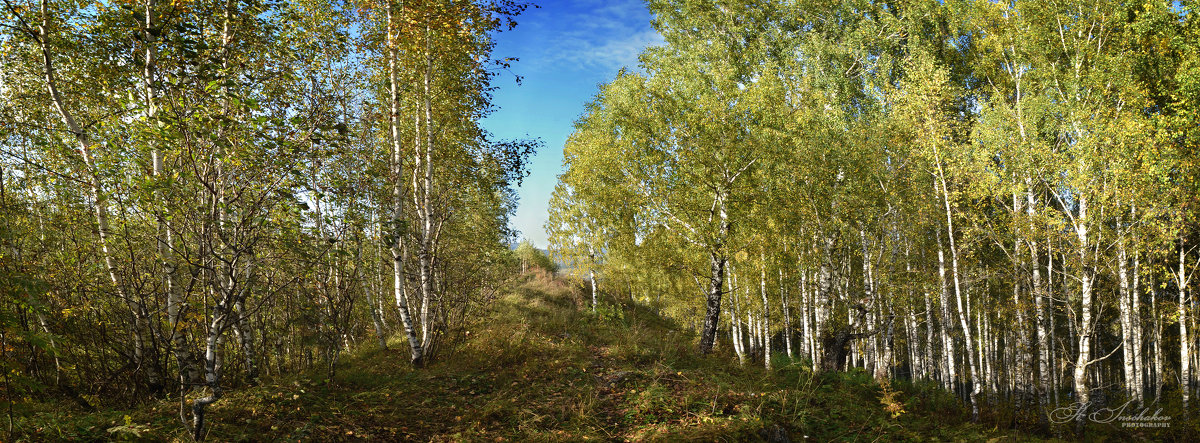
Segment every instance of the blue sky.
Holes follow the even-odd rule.
[[[511,74],[498,78],[494,84],[499,87],[493,99],[499,109],[483,121],[484,127],[499,139],[540,138],[545,144],[531,161],[530,175],[518,190],[520,202],[511,224],[540,248],[548,246],[543,226],[547,218],[548,202],[562,168],[562,148],[585,104],[595,96],[598,85],[611,80],[622,66],[636,68],[638,55],[645,46],[661,44],[662,38],[650,26],[650,16],[642,0],[541,0],[537,9],[531,8],[517,18],[518,26],[513,30],[496,35],[495,58],[516,57],[521,60],[513,64],[511,71],[524,79],[519,87]]]

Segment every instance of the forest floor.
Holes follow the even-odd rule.
[[[811,377],[807,366],[780,358],[774,371],[763,370],[760,363],[740,365],[730,356],[699,357],[694,350],[695,337],[644,306],[612,300],[599,312],[592,314],[578,291],[559,280],[531,277],[499,298],[490,314],[473,325],[466,340],[446,358],[418,371],[409,366],[403,341],[391,343],[389,350],[367,349],[343,358],[332,380],[325,371],[266,380],[256,386],[233,389],[211,408],[209,441],[781,441],[1037,441],[1030,434],[969,423],[958,401],[934,388],[897,384],[884,391],[862,370]],[[177,401],[163,401],[128,410],[110,410],[86,414],[44,408],[18,420],[19,440],[184,440]]]

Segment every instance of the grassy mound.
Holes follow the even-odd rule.
[[[560,280],[532,276],[498,300],[490,314],[468,327],[466,339],[446,358],[418,371],[409,367],[403,342],[392,343],[390,350],[366,349],[344,359],[333,380],[318,374],[302,374],[232,391],[210,409],[210,441],[589,441],[786,441],[1024,441],[1028,437],[970,424],[955,400],[934,390],[901,385],[881,389],[862,371],[812,376],[809,366],[780,357],[771,373],[748,363],[744,368],[728,356],[699,357],[693,348],[697,338],[643,306],[611,300],[593,314],[579,295]],[[131,411],[110,410],[91,414],[73,414],[47,407],[30,409],[16,428],[28,440],[66,439],[77,440],[184,440],[178,402],[164,401]]]

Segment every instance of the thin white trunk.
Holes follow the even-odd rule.
[[[593,251],[590,256],[589,269],[589,279],[591,290],[591,309],[594,314],[596,311],[598,300],[598,293],[595,272],[594,265],[595,267],[595,254]]]
[[[972,406],[972,421],[978,422],[979,417],[978,395],[982,390],[982,381],[979,377],[978,365],[972,355],[975,348],[969,321],[969,313],[964,307],[964,295],[961,286],[961,275],[959,267],[959,262],[948,192],[944,173],[939,158],[937,164],[938,177],[942,187],[942,194],[947,225],[948,243],[951,257],[953,286],[959,312],[959,317],[964,339],[965,353],[968,363],[972,385],[972,390],[970,394],[970,399]],[[967,298],[967,304],[969,304],[969,295]]]
[[[995,350],[994,344],[996,340],[992,331],[990,317],[986,314],[986,310],[980,310],[976,311],[978,317],[982,320],[979,326],[981,329],[982,342],[981,349],[982,361],[984,369],[984,377],[988,382],[988,387],[991,394],[997,393],[999,384],[997,371],[994,370]]]
[[[1180,357],[1181,361],[1180,378],[1180,387],[1183,409],[1187,410],[1189,404],[1191,387],[1191,373],[1190,366],[1191,362],[1190,339],[1188,332],[1188,318],[1189,314],[1188,303],[1190,302],[1187,289],[1188,281],[1185,268],[1186,254],[1185,244],[1181,238],[1179,243],[1178,260],[1178,266],[1176,274],[1176,282],[1178,290],[1178,317],[1180,341]]]
[[[982,391],[982,384],[983,380],[980,378],[977,359],[972,357],[976,348],[973,333],[970,327],[969,315],[969,311],[964,308],[964,297],[969,304],[969,295],[965,295],[961,292],[957,269],[954,278],[956,297],[959,313],[960,323],[963,331],[965,354],[970,372],[972,390],[969,395],[972,406],[972,417],[973,421],[978,421],[979,413],[978,399],[977,397]]]
[[[818,329],[819,313],[817,294],[816,287],[808,287],[803,292],[803,297],[805,301],[805,317],[808,322],[808,330],[806,337],[809,358],[815,368],[819,360],[819,356],[822,350],[820,343],[821,334]],[[810,275],[805,273],[806,280]]]
[[[111,230],[109,219],[108,196],[99,171],[91,152],[94,147],[88,130],[80,126],[58,87],[57,72],[53,63],[54,56],[48,41],[50,37],[50,13],[47,0],[42,0],[40,4],[40,22],[36,29],[28,29],[37,34],[40,52],[42,73],[45,86],[54,107],[76,144],[76,150],[84,164],[85,174],[92,200],[92,205],[96,219],[99,244],[107,273],[116,293],[118,299],[125,303],[134,320],[132,332],[134,343],[134,359],[139,368],[145,370],[148,383],[153,391],[162,385],[157,372],[157,363],[147,357],[145,348],[148,334],[148,328],[145,309],[126,292],[126,287],[117,267],[110,240]]]
[[[1046,292],[1048,331],[1048,350],[1051,367],[1050,387],[1054,404],[1060,404],[1059,389],[1061,385],[1061,378],[1063,371],[1061,368],[1060,359],[1054,346],[1057,342],[1055,339],[1056,330],[1055,323],[1053,289],[1054,265],[1054,254],[1052,250],[1047,255],[1047,283]]]
[[[761,343],[764,361],[764,367],[769,370],[771,369],[771,362],[770,360],[771,348],[769,336],[770,324],[770,314],[768,296],[767,292],[766,267],[765,254],[760,254],[760,291],[762,299],[762,309],[761,332],[762,336]]]
[[[729,309],[728,315],[730,319],[730,324],[729,328],[731,344],[736,356],[737,356],[740,364],[744,364],[744,351],[741,345],[740,334],[740,330],[738,317],[731,307]]]
[[[911,376],[913,380],[923,379],[927,377],[924,375],[925,362],[923,361],[918,330],[919,329],[914,311],[909,309],[905,317],[905,336],[907,340],[910,365]]]
[[[1017,393],[1018,406],[1023,404],[1027,397],[1027,387],[1032,386],[1033,369],[1031,363],[1032,346],[1030,347],[1028,329],[1026,323],[1026,311],[1025,306],[1021,301],[1023,276],[1021,272],[1021,255],[1017,252],[1021,250],[1022,240],[1018,237],[1014,242],[1013,254],[1014,274],[1012,289],[1013,306],[1016,314],[1016,349],[1011,349],[1013,358],[1014,369],[1012,377],[1017,389],[1022,391]],[[1020,194],[1017,190],[1012,195],[1014,216],[1020,211]],[[1030,263],[1030,267],[1036,267],[1036,263]],[[986,372],[991,372],[989,367]]]
[[[368,303],[378,345],[383,349],[387,349],[386,336],[386,331],[382,321],[382,316],[374,295],[374,289],[369,286],[367,278],[359,278],[360,282]]]
[[[813,307],[812,300],[807,287],[807,280],[808,274],[806,270],[799,268],[799,310],[801,325],[801,352],[809,359],[810,363],[815,364],[815,346],[813,337],[815,320],[812,313]]]
[[[788,295],[784,281],[784,275],[783,268],[779,267],[779,285],[783,322],[784,333],[786,352],[789,360],[793,359],[793,353],[792,338],[793,332],[791,322],[791,314]]]
[[[1140,403],[1136,398],[1138,390],[1136,384],[1135,343],[1134,345],[1133,294],[1129,277],[1129,259],[1126,247],[1126,241],[1125,232],[1120,232],[1117,244],[1117,256],[1119,291],[1119,316],[1123,350],[1122,355],[1124,385],[1128,397]]]
[[[925,304],[925,320],[926,328],[925,332],[924,355],[925,367],[923,371],[927,379],[938,370],[935,353],[935,338],[934,340],[935,323],[931,299],[927,290],[922,292]]]
[[[946,276],[946,266],[942,243],[938,235],[938,260],[939,278],[941,289],[940,303],[941,311],[941,318],[940,331],[942,340],[943,362],[944,369],[943,374],[943,382],[946,389],[952,392],[956,391],[957,376],[955,367],[954,342],[950,332],[953,323],[951,319],[950,288]]]
[[[1048,335],[1049,307],[1046,303],[1047,289],[1042,280],[1041,267],[1038,252],[1038,244],[1032,237],[1034,230],[1035,202],[1032,183],[1030,179],[1026,179],[1026,214],[1028,222],[1029,233],[1025,242],[1029,253],[1031,272],[1031,282],[1035,304],[1035,328],[1038,353],[1038,369],[1037,386],[1039,390],[1039,401],[1043,406],[1049,404],[1050,400],[1049,394],[1052,389],[1052,382],[1051,342]],[[1045,419],[1044,409],[1040,409],[1039,416]]]
[[[825,368],[832,365],[836,365],[841,362],[825,362],[825,342],[827,325],[830,315],[830,309],[833,301],[831,296],[832,280],[832,249],[835,239],[827,235],[823,240],[821,264],[818,270],[816,291],[814,295],[813,305],[816,311],[816,323],[813,337],[816,350],[814,354],[814,368]]]
[[[1076,419],[1076,426],[1077,432],[1081,432],[1090,400],[1090,391],[1087,378],[1087,369],[1090,364],[1092,323],[1092,273],[1088,263],[1090,248],[1087,223],[1087,210],[1088,198],[1080,195],[1079,202],[1079,214],[1075,222],[1075,230],[1078,243],[1077,248],[1081,267],[1079,279],[1080,283],[1081,306],[1080,319],[1078,329],[1078,351],[1074,371],[1074,389],[1076,397],[1076,402],[1080,409]]]
[[[206,434],[205,429],[205,411],[206,407],[217,401],[222,397],[223,391],[220,385],[222,363],[219,351],[227,319],[229,314],[227,306],[223,300],[214,307],[212,319],[205,342],[204,367],[204,383],[209,389],[209,395],[192,401],[192,414],[193,418],[192,425],[193,439],[197,441],[203,440]]]
[[[157,215],[158,227],[157,251],[163,275],[163,290],[167,297],[167,323],[170,330],[169,341],[172,345],[176,365],[179,365],[179,383],[185,388],[198,384],[200,380],[200,372],[193,363],[194,359],[186,335],[179,330],[182,301],[178,285],[175,285],[175,263],[172,258],[174,243],[174,230],[168,218],[161,213]],[[157,0],[146,0],[143,5],[144,9],[145,25],[143,34],[145,51],[142,79],[146,105],[146,120],[152,125],[156,124],[158,112],[158,93],[154,79],[157,71],[157,47],[155,33],[157,14],[155,10]],[[165,172],[162,152],[156,144],[150,152],[152,172],[159,179]],[[156,195],[156,202],[161,205],[162,210],[166,210],[166,202]]]
[[[764,321],[762,317],[756,315],[757,326],[758,326],[756,330],[759,334],[759,338],[760,350],[766,353],[765,350],[770,347],[767,341],[768,337],[767,333],[767,329]]]
[[[1145,364],[1143,352],[1144,346],[1143,340],[1144,332],[1141,315],[1140,268],[1140,257],[1135,251],[1132,274],[1133,275],[1131,293],[1133,328],[1133,359],[1135,367],[1134,372],[1134,400],[1138,406],[1144,405],[1145,385],[1144,375],[1145,371]]]
[[[434,221],[435,217],[432,205],[433,175],[432,152],[434,148],[434,137],[432,113],[432,87],[434,72],[433,68],[432,37],[428,22],[425,26],[425,63],[422,81],[423,90],[422,101],[424,116],[424,130],[425,134],[423,152],[418,151],[416,155],[417,170],[423,167],[422,185],[419,190],[420,200],[418,214],[420,216],[421,240],[418,253],[418,261],[421,295],[421,323],[422,345],[428,353],[436,337],[434,330],[434,317],[436,313],[434,287],[433,265],[435,248],[434,240],[435,234]]]
[[[711,352],[715,343],[719,322],[721,303],[721,299],[724,294],[724,283],[725,267],[727,263],[724,247],[731,228],[731,224],[725,203],[728,193],[725,188],[718,188],[714,194],[713,206],[709,216],[716,215],[718,224],[716,240],[707,245],[710,262],[710,275],[708,292],[706,298],[705,314],[698,350],[701,355],[705,355]],[[731,183],[727,178],[727,185]]]
[[[375,297],[375,290],[370,283],[374,279],[368,269],[378,269],[379,260],[372,261],[369,268],[364,261],[362,257],[362,246],[360,242],[358,250],[359,281],[363,292],[366,296],[378,344],[381,349],[387,349],[386,334],[386,328],[384,324],[380,307]],[[377,229],[375,237],[379,238],[380,234]],[[371,219],[375,218],[373,210],[372,212]]]
[[[737,288],[737,282],[735,270],[731,262],[729,265],[730,293],[731,297],[730,303],[731,319],[731,328],[733,329],[734,345],[739,360],[739,364],[744,365],[747,352],[746,342],[744,340],[744,332],[742,326],[741,313]]]
[[[53,334],[49,328],[47,322],[43,313],[35,310],[36,318],[40,327],[47,337],[50,351],[49,353],[54,362],[55,372],[55,385],[60,388],[63,388],[62,371],[62,367],[59,356],[60,352]],[[0,182],[4,178],[0,175]],[[3,195],[0,195],[0,199],[2,199]]]
[[[857,341],[852,340],[847,344],[848,352],[847,367],[862,367],[859,363],[860,356]],[[846,312],[847,317],[848,331],[854,331],[858,325],[856,320],[855,311],[851,309]],[[849,299],[849,291],[844,290],[843,292]]]
[[[160,265],[162,269],[170,335],[169,339],[179,370],[179,380],[183,388],[199,384],[199,372],[193,365],[194,358],[188,345],[185,334],[179,330],[182,300],[175,282],[176,265],[172,258],[174,243],[173,229],[168,218],[160,211],[156,216],[158,225],[157,252]],[[145,47],[142,80],[146,106],[146,122],[153,125],[157,123],[158,107],[157,99],[158,95],[157,87],[154,79],[157,71],[157,53],[156,34],[153,30],[160,26],[157,22],[157,0],[146,0],[143,4],[144,26],[142,36]],[[152,175],[157,178],[162,177],[165,171],[163,155],[157,143],[152,143],[151,158],[152,162]],[[156,191],[154,198],[161,211],[166,210],[166,203]]]
[[[755,317],[748,308],[746,311],[746,324],[750,353],[752,354],[759,349],[759,343],[757,342],[758,336]]]
[[[893,345],[895,336],[895,325],[893,321],[888,321],[886,334],[881,340],[881,352],[879,364],[884,367],[883,372],[889,380],[894,376],[893,372],[895,355],[895,350]],[[894,315],[894,313],[889,305],[889,316]]]
[[[393,2],[387,2],[388,62],[389,98],[390,113],[389,124],[391,134],[392,160],[391,180],[393,188],[392,243],[390,248],[393,260],[393,294],[410,347],[410,360],[413,365],[418,367],[423,364],[424,350],[422,342],[417,339],[408,304],[404,263],[407,254],[404,238],[406,234],[399,228],[403,219],[403,205],[405,198],[403,167],[403,150],[401,144],[399,113],[399,81],[397,77],[397,27]]]
[[[1154,366],[1154,375],[1153,379],[1155,386],[1155,395],[1154,402],[1157,403],[1161,398],[1162,389],[1165,380],[1163,375],[1164,361],[1162,342],[1162,316],[1158,307],[1157,294],[1158,289],[1156,284],[1151,284],[1151,308],[1154,314],[1154,334],[1153,338]],[[1157,283],[1153,279],[1151,283]]]
[[[239,347],[242,352],[246,371],[246,379],[252,383],[256,383],[258,376],[258,359],[256,354],[257,350],[255,346],[255,338],[250,320],[250,316],[245,307],[244,298],[240,298],[235,302],[236,320],[232,325]]]
[[[864,296],[862,302],[867,312],[865,320],[867,329],[873,329],[877,327],[875,315],[875,298],[873,292],[871,257],[867,238],[864,230],[860,229],[860,242],[861,246],[863,289]],[[864,362],[863,367],[873,374],[877,380],[881,378],[879,372],[877,342],[878,334],[863,341],[863,356]]]

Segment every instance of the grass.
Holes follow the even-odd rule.
[[[697,338],[643,306],[610,299],[593,314],[578,291],[559,280],[531,276],[498,300],[490,314],[467,327],[468,338],[446,357],[419,371],[408,367],[404,342],[392,342],[389,350],[364,349],[344,358],[333,380],[319,372],[269,380],[258,386],[231,391],[210,409],[210,441],[594,441],[756,441],[786,432],[792,441],[1026,441],[1030,436],[966,423],[963,410],[949,396],[938,396],[929,389],[897,383],[885,393],[863,370],[813,376],[807,364],[779,356],[773,372],[748,363],[744,368],[728,355],[698,356],[694,349]],[[17,427],[23,440],[186,440],[178,416],[178,402],[164,401],[133,410],[70,415],[52,407],[30,411]]]

